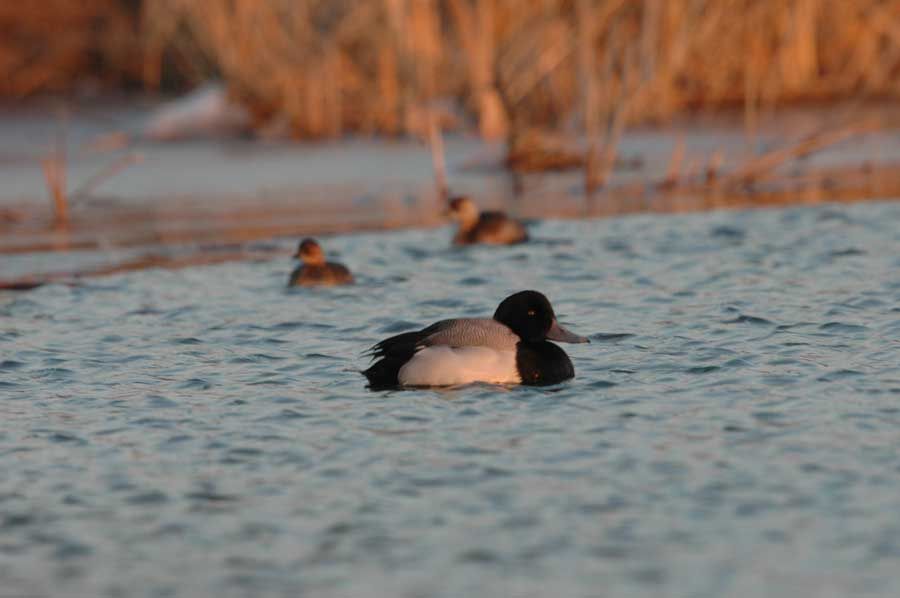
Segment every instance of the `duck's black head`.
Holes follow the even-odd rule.
[[[517,292],[503,300],[495,312],[493,318],[507,326],[525,342],[538,342],[546,339],[572,343],[585,343],[590,341],[586,338],[577,335],[567,330],[558,324],[552,307],[549,301],[542,293],[531,290]]]
[[[307,264],[321,264],[325,262],[325,258],[324,253],[317,241],[311,238],[307,238],[302,240],[295,255],[296,258],[300,259]]]

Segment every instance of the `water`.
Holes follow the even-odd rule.
[[[586,596],[894,596],[900,573],[900,204],[886,204],[541,223],[532,229],[539,242],[511,249],[446,250],[450,231],[350,235],[325,240],[325,247],[356,271],[360,284],[343,289],[284,291],[291,264],[283,260],[134,273],[0,296],[0,583],[3,596]],[[382,337],[446,317],[490,314],[503,296],[528,287],[548,293],[563,323],[594,342],[567,346],[577,378],[556,388],[506,388],[478,385],[456,389],[373,393],[364,388],[362,351]]]

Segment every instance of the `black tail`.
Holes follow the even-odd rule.
[[[370,390],[381,390],[399,387],[398,373],[402,366],[412,358],[418,345],[435,330],[435,324],[423,330],[403,333],[384,340],[372,347],[368,352],[377,361],[362,373],[368,378]]]
[[[444,320],[435,323],[422,330],[403,333],[388,338],[374,345],[368,352],[373,358],[379,360],[362,373],[369,379],[370,388],[374,390],[393,388],[399,386],[398,374],[403,365],[409,361],[415,353],[425,342],[428,337],[452,325],[453,320]]]
[[[375,359],[386,357],[397,357],[406,356],[408,360],[415,351],[416,345],[429,335],[424,330],[403,333],[386,339],[378,343],[369,349],[368,353]]]
[[[399,387],[400,385],[398,378],[399,371],[409,358],[385,357],[377,361],[362,373],[366,376],[371,390],[385,390]]]

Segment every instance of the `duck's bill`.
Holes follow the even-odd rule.
[[[546,336],[547,339],[560,342],[573,343],[590,343],[589,339],[573,333],[563,327],[554,319]]]

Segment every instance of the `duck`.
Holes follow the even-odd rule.
[[[453,244],[458,245],[484,244],[501,245],[508,245],[526,242],[529,238],[526,228],[520,221],[511,218],[501,211],[480,211],[472,199],[467,196],[456,196],[449,200],[449,213],[451,217],[459,222],[459,227],[453,239]]]
[[[310,237],[302,240],[294,257],[303,261],[292,273],[287,286],[327,286],[347,284],[352,284],[354,279],[348,268],[341,264],[332,262],[326,262],[324,253],[318,242]]]
[[[589,343],[589,339],[571,332],[559,324],[550,302],[544,294],[534,290],[525,290],[510,295],[501,302],[491,318],[462,318],[442,320],[420,330],[400,334],[381,341],[367,351],[375,362],[363,372],[373,390],[408,387],[429,387],[452,386],[480,382],[499,384],[550,385],[574,378],[574,366],[565,351],[551,341],[571,343]]]

